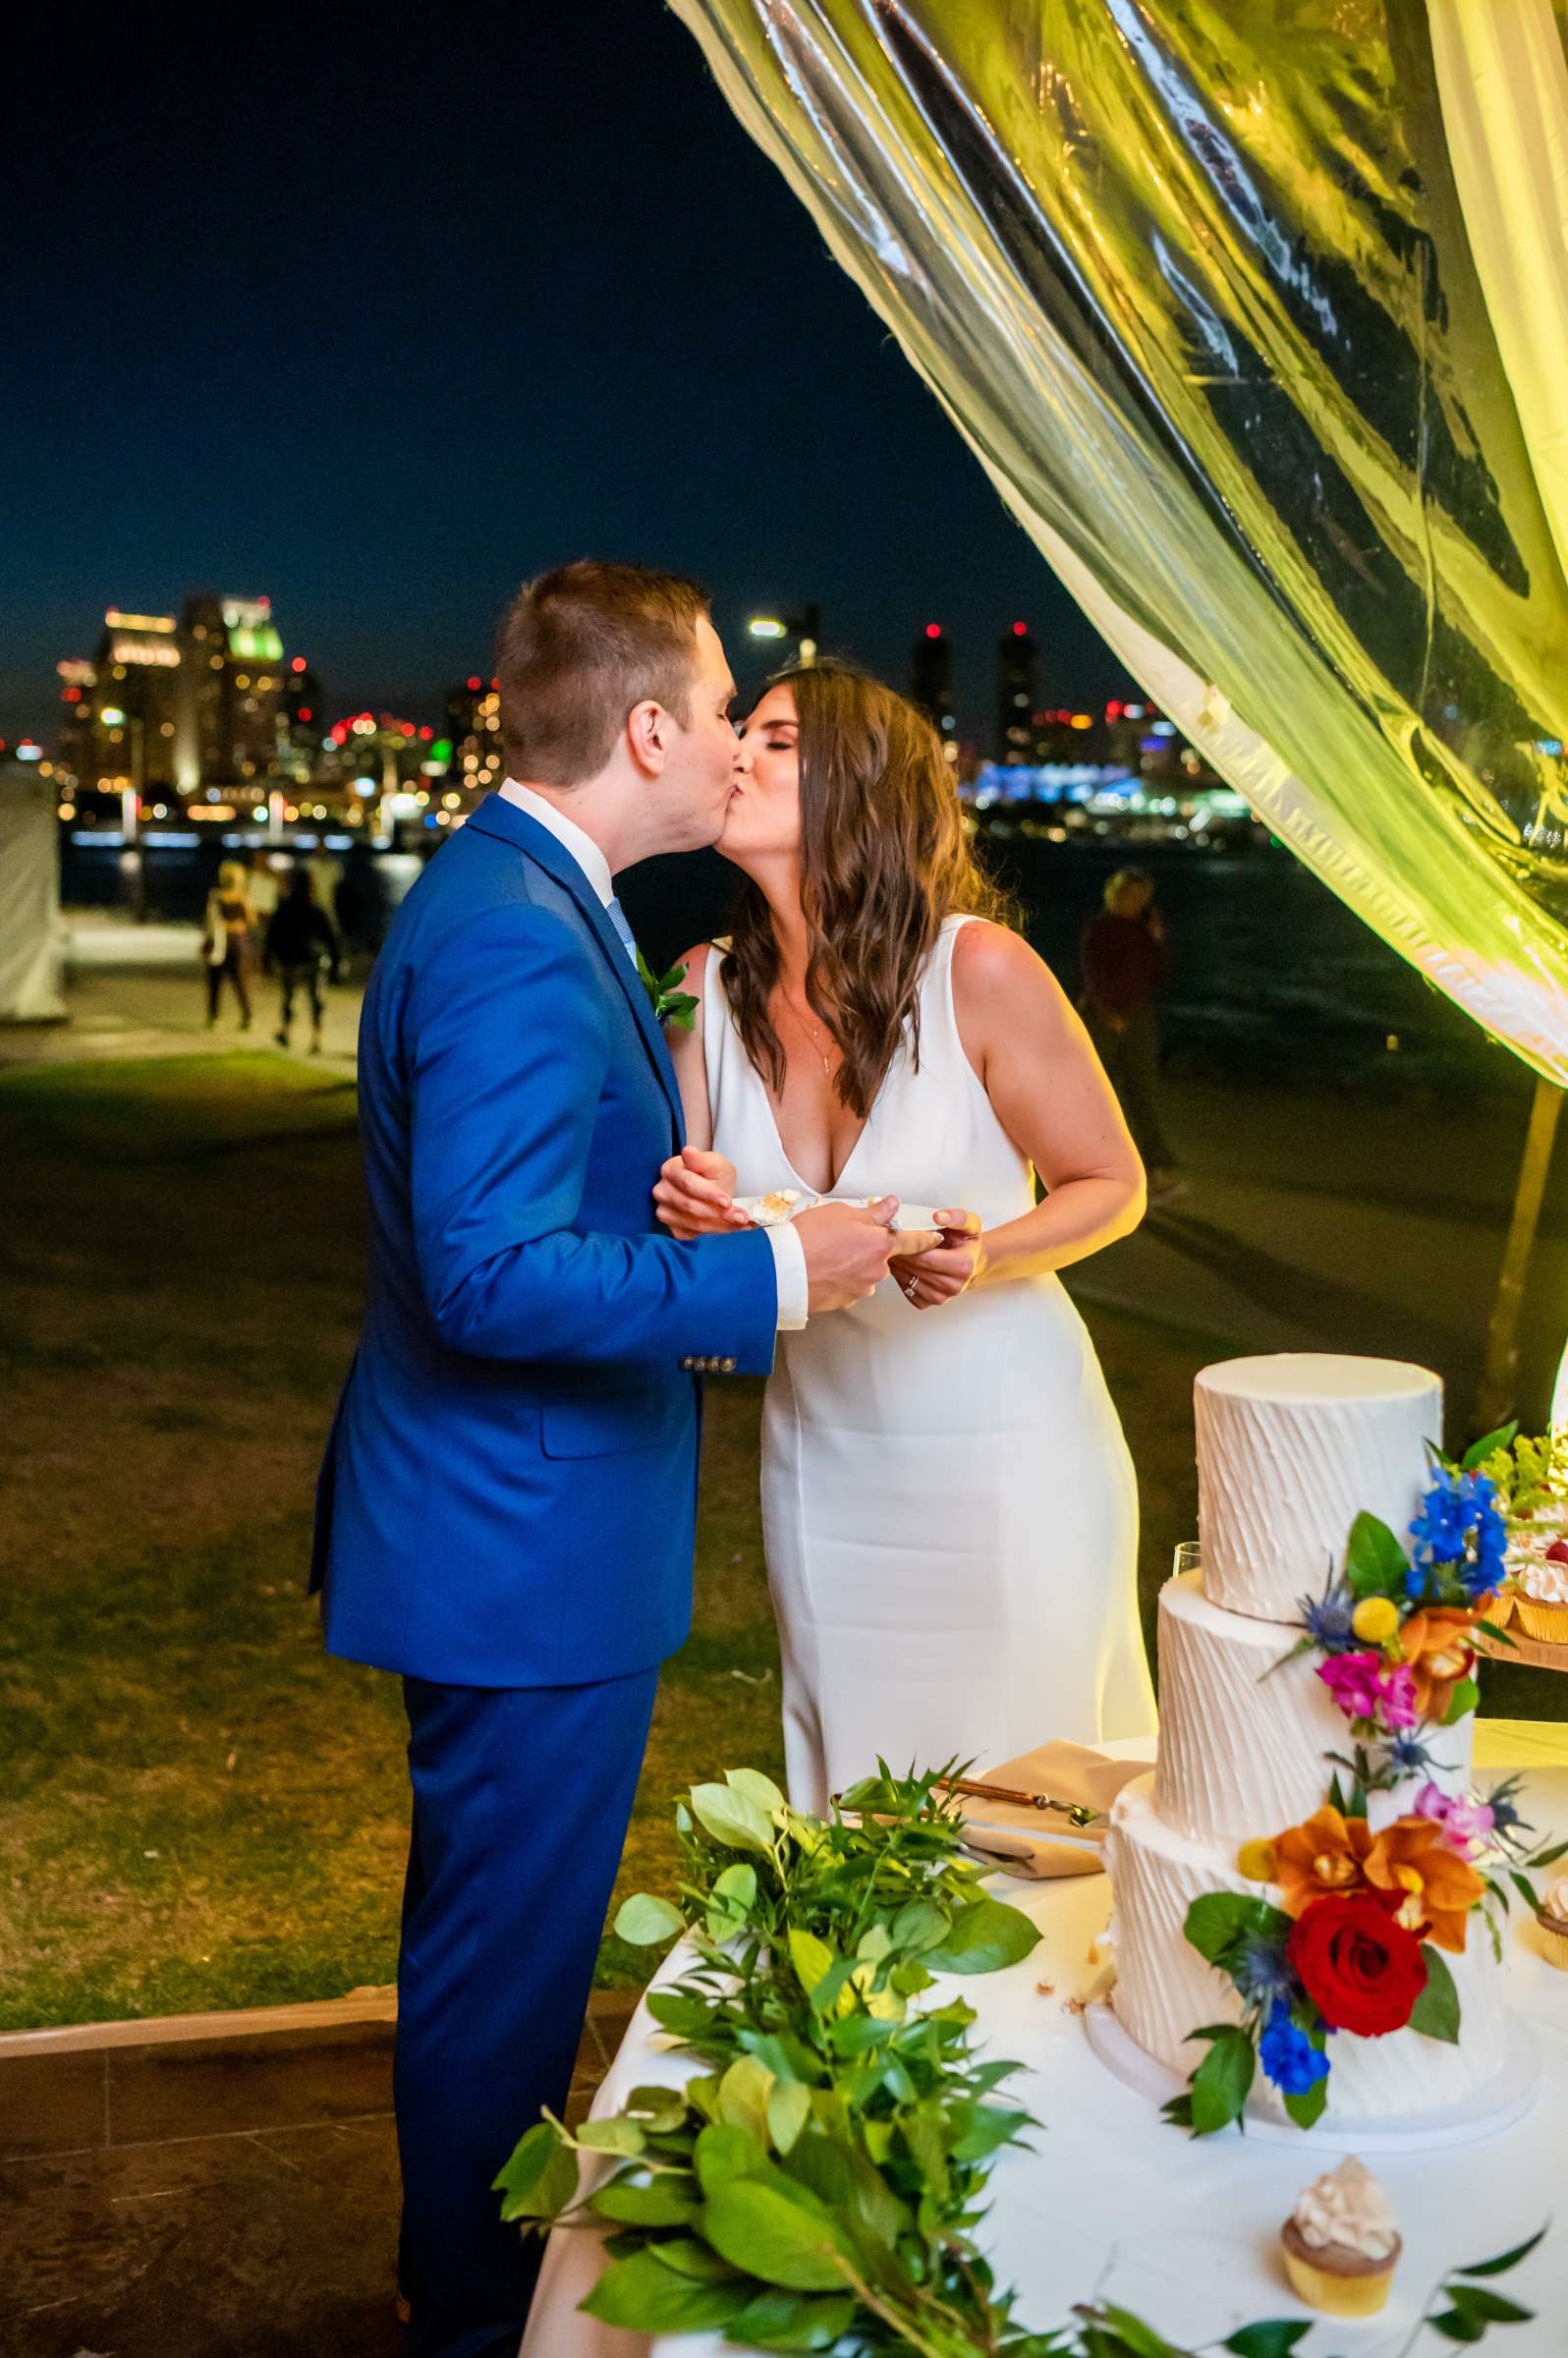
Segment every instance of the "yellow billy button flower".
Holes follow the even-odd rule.
[[[1393,1601],[1385,1597],[1376,1596],[1364,1599],[1356,1605],[1352,1618],[1352,1627],[1355,1637],[1370,1645],[1382,1646],[1393,1638],[1399,1627],[1398,1610]]]
[[[1256,1838],[1243,1842],[1237,1854],[1237,1869],[1244,1878],[1255,1882],[1272,1882],[1275,1879],[1277,1860],[1273,1841],[1261,1838]]]

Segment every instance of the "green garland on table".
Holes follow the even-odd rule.
[[[881,1771],[845,1794],[830,1823],[793,1811],[768,1777],[744,1768],[694,1789],[675,1811],[685,1869],[680,1907],[644,1894],[627,1900],[615,1924],[623,1939],[653,1946],[686,1932],[698,1960],[680,1983],[651,1992],[648,2010],[679,2046],[711,2067],[680,2088],[637,2087],[618,2113],[570,2132],[549,2114],[527,2132],[496,2181],[505,2218],[541,2232],[553,2223],[611,2226],[610,2263],[583,2307],[605,2324],[646,2333],[721,2330],[732,2344],[769,2352],[840,2352],[844,2358],[1184,2358],[1184,2353],[1132,2314],[1102,2302],[1080,2307],[1067,2327],[1039,2333],[1017,2323],[974,2238],[993,2158],[1037,2125],[1027,2111],[990,2100],[1018,2064],[978,2060],[969,2038],[976,2011],[962,1999],[918,2009],[936,1973],[984,1973],[1020,1962],[1040,1937],[1027,1916],[977,1888],[984,1870],[961,1854],[962,1819],[935,1791],[948,1769],[901,1779]],[[1211,2346],[1242,2358],[1287,2358],[1311,2324],[1263,2320]],[[1478,2293],[1453,2339],[1529,2314]],[[580,2202],[579,2153],[609,2168]],[[1524,2250],[1467,2273],[1496,2273]]]

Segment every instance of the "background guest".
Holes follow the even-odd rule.
[[[1116,871],[1105,884],[1102,909],[1087,922],[1081,943],[1082,990],[1080,1006],[1102,1062],[1121,1102],[1147,1170],[1150,1204],[1167,1201],[1184,1188],[1158,1108],[1158,1039],[1156,1000],[1168,975],[1169,955],[1165,926],[1153,905],[1154,881],[1147,870],[1127,867]]]
[[[250,894],[246,870],[240,862],[228,861],[219,868],[217,883],[206,899],[202,951],[205,964],[208,1029],[216,1025],[223,979],[229,980],[240,1008],[242,1031],[251,1028],[252,1012],[248,983],[251,933],[256,918]]]
[[[281,986],[280,1019],[276,1039],[280,1047],[289,1047],[296,990],[303,988],[308,995],[311,1019],[311,1054],[320,1053],[323,1007],[322,979],[327,972],[336,981],[340,960],[338,936],[329,917],[315,900],[312,876],[308,869],[296,868],[290,874],[285,893],[267,924],[264,946],[264,971],[277,976]]]

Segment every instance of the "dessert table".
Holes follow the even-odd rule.
[[[1234,2134],[1194,2145],[1095,2059],[1085,2035],[1081,1998],[1095,1977],[1089,1951],[1110,1912],[1109,1879],[1096,1875],[1033,1884],[998,1876],[990,1885],[1037,1923],[1042,1939],[1030,1958],[1004,1972],[944,1983],[979,2009],[975,2040],[990,2057],[1015,2057],[1023,2066],[1004,2091],[1042,2122],[1032,2152],[1004,2149],[992,2172],[984,2242],[1000,2284],[1021,2287],[1020,2320],[1041,2330],[1063,2321],[1074,2302],[1097,2296],[1123,2305],[1183,2345],[1210,2344],[1252,2319],[1307,2316],[1288,2288],[1279,2259],[1278,2231],[1304,2185],[1333,2164],[1336,2155]],[[1509,2297],[1538,2312],[1533,2324],[1494,2329],[1498,2358],[1561,2358],[1568,2341],[1568,1978],[1546,1962],[1516,1902],[1508,1923],[1508,1999],[1540,2043],[1540,2093],[1522,2120],[1483,2143],[1373,2159],[1372,2165],[1391,2196],[1405,2247],[1389,2304],[1377,2320],[1322,2322],[1301,2346],[1302,2358],[1401,2358],[1429,2293],[1445,2270],[1511,2248],[1556,2214],[1556,2230],[1505,2282]],[[716,2358],[734,2347],[710,2332],[650,2338],[600,2325],[578,2311],[601,2265],[596,2231],[557,2229],[550,2239],[521,2358]],[[1490,1781],[1515,1768],[1524,1772],[1526,1813],[1540,1827],[1568,1830],[1568,1728],[1546,1722],[1480,1721],[1475,1762]],[[637,2084],[679,2083],[694,2066],[676,2052],[641,2006],[592,2109],[613,2112]],[[676,1980],[692,1960],[679,1942],[655,1979]],[[1449,2345],[1432,2335],[1419,2340],[1411,2358],[1428,2358]]]

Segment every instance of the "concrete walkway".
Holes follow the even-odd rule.
[[[1529,1111],[1528,1088],[1454,1102],[1406,1087],[1392,1059],[1386,1088],[1294,1090],[1280,1073],[1256,1083],[1171,1078],[1165,1088],[1168,1118],[1190,1184],[1170,1206],[1153,1210],[1137,1235],[1070,1274],[1076,1295],[1211,1336],[1222,1351],[1320,1348],[1418,1358],[1444,1374],[1457,1421],[1469,1418]],[[273,1049],[277,986],[254,978],[252,1027],[243,1033],[229,997],[215,1029],[207,1030],[196,927],[132,925],[111,915],[72,917],[67,992],[72,1019],[64,1025],[0,1027],[0,1066]],[[1524,1314],[1519,1396],[1527,1418],[1543,1418],[1568,1320],[1568,1147],[1553,1170]],[[358,982],[330,991],[323,1037],[324,1061],[352,1070],[362,990]],[[308,1049],[308,1031],[296,1015],[292,1055]]]
[[[225,982],[217,1026],[207,1027],[199,927],[159,923],[137,926],[111,913],[70,913],[65,922],[67,1022],[0,1026],[0,1070],[17,1065],[231,1052],[236,1046],[272,1048],[278,1024],[279,992],[277,983],[255,973],[250,979],[253,1022],[243,1032],[231,987]],[[321,1050],[327,1061],[353,1067],[363,985],[356,982],[328,990]],[[297,997],[291,1053],[303,1055],[309,1049],[308,1011]]]

